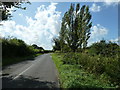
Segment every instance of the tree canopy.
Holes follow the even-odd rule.
[[[22,7],[22,5],[21,7],[22,3],[29,3],[29,4],[31,3],[27,0],[13,0],[13,2],[7,2],[4,0],[0,0],[0,21],[7,20],[11,17],[12,17],[11,13],[10,12],[10,8],[15,7],[15,8],[19,8],[25,10],[26,10],[26,7]],[[16,11],[15,9],[13,12]]]
[[[92,26],[92,22],[90,21],[92,16],[89,11],[89,6],[83,5],[80,9],[80,4],[78,3],[77,5],[73,4],[72,3],[69,9],[64,15],[62,19],[61,29],[59,34],[60,36],[59,35],[59,40],[61,48],[62,51],[65,45],[66,47],[66,45],[74,52],[79,48],[86,48],[88,39],[90,38],[90,29]]]

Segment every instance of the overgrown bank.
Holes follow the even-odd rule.
[[[33,47],[35,46],[29,45],[28,45],[22,40],[15,38],[0,38],[0,43],[2,43],[2,66],[4,66],[15,63],[26,60],[27,59],[33,59],[34,57],[39,55],[42,54],[43,50],[41,52],[41,49],[37,49]]]
[[[8,58],[10,57],[6,58],[3,58],[2,61],[2,66],[5,66],[13,64],[27,60],[34,60],[35,57],[42,54],[43,53],[37,53],[39,54],[34,54],[26,56],[16,57],[12,57]]]
[[[116,62],[116,63],[112,64],[108,64],[106,67],[106,65],[102,66],[104,64],[102,63],[100,64],[101,60],[102,61],[107,63],[112,62],[112,61],[103,61],[106,59],[95,60],[98,58],[97,56],[93,59],[92,57],[88,57],[88,55],[77,53],[71,53],[69,54],[70,58],[68,58],[69,60],[68,62],[67,59],[63,56],[65,56],[65,53],[56,53],[52,54],[52,57],[55,63],[57,68],[58,68],[60,81],[61,88],[115,88],[119,87],[119,81],[116,80],[119,79],[119,74],[118,69],[120,68],[116,67],[116,68],[114,67],[118,64],[114,59],[113,62]],[[70,63],[69,61],[71,60],[75,62],[74,63]],[[103,69],[104,70],[104,71],[101,73],[98,72]],[[75,64],[77,60],[79,64]],[[66,60],[66,63],[63,61]],[[104,67],[105,69],[105,70],[102,68]],[[70,57],[73,56],[75,57]],[[116,64],[115,66],[113,65]],[[66,54],[68,54],[67,52]]]

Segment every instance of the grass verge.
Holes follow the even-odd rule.
[[[106,75],[102,74],[99,76],[97,76],[91,73],[89,73],[83,69],[81,68],[79,67],[81,66],[75,65],[63,64],[62,60],[63,56],[62,55],[57,53],[53,53],[52,56],[52,58],[54,62],[55,63],[59,73],[60,83],[60,87],[63,88],[113,88],[114,90],[115,86],[111,83],[108,81],[110,80],[108,80]]]
[[[11,57],[3,58],[2,61],[2,65],[3,67],[9,65],[17,63],[23,61],[27,60],[31,60],[35,58],[35,57],[43,54],[39,53],[38,54],[30,55],[31,56],[18,57]]]

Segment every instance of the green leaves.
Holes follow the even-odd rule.
[[[79,65],[74,65],[76,64],[70,65],[72,64],[66,64],[62,63],[64,58],[65,58],[63,53],[59,54],[61,53],[55,53],[51,55],[53,56],[52,57],[56,65],[59,72],[60,84],[61,88],[84,88],[82,89],[86,88],[84,89],[91,88],[116,88],[115,85],[110,82],[109,83],[109,78],[110,78],[108,74],[104,73],[103,73],[100,75],[97,74],[97,75],[90,73],[83,68],[87,65],[87,67],[90,67],[90,65],[95,67],[95,68],[99,67],[97,62],[95,59],[98,59],[98,57],[94,58],[94,62],[92,59],[90,60],[90,56],[89,58],[88,55],[82,54],[82,55],[78,53],[70,53],[68,56],[66,52],[67,57],[69,57],[69,59],[73,59],[77,58],[79,59],[81,64],[84,63],[84,66],[80,68]],[[91,62],[85,63],[88,61],[89,61]],[[89,69],[92,70],[92,69],[93,68]],[[100,62],[103,64],[101,61]],[[70,55],[72,56],[69,56]]]
[[[104,40],[99,41],[101,42],[94,43],[94,44],[90,46],[90,50],[88,50],[92,52],[90,53],[96,54],[94,55],[99,54],[106,57],[115,57],[120,53],[118,51],[120,50],[118,45],[115,43],[108,42],[110,43],[108,43]]]
[[[7,20],[11,18],[12,16],[9,9],[7,8],[12,8],[13,7],[18,8],[24,10],[26,10],[26,7],[22,7],[22,5],[20,4],[25,3],[31,4],[30,3],[28,0],[17,0],[19,1],[14,2],[16,1],[10,2],[6,2],[0,1],[0,7],[3,7],[1,8],[0,9],[0,13],[2,14],[2,18],[1,16],[0,21]],[[14,11],[16,11],[15,9]],[[26,1],[27,1],[27,2],[26,3]]]
[[[54,51],[59,50],[61,50],[60,41],[58,38],[53,38],[53,42],[56,44],[53,46],[53,49]]]
[[[88,39],[90,38],[90,28],[92,27],[92,23],[90,22],[91,16],[90,12],[89,11],[89,7],[85,5],[83,5],[80,9],[80,4],[78,3],[77,5],[71,4],[70,9],[65,13],[63,18],[62,20],[62,24],[59,38],[60,40],[61,49],[64,48],[65,43],[67,45],[68,45],[69,48],[74,52],[79,48],[86,48]]]
[[[2,42],[2,53],[3,59],[9,57],[20,57],[34,54],[35,52],[33,47],[28,45],[22,40],[15,38],[1,38]]]

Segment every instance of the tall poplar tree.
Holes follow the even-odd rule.
[[[90,21],[91,19],[91,15],[89,11],[89,7],[85,5],[83,5],[80,9],[80,5],[79,2],[76,6],[73,4],[71,4],[70,9],[65,13],[63,18],[62,21],[61,29],[60,34],[60,40],[62,44],[65,43],[69,46],[70,49],[74,52],[79,48],[86,48],[88,39],[90,38],[90,29],[92,26],[92,22]]]

